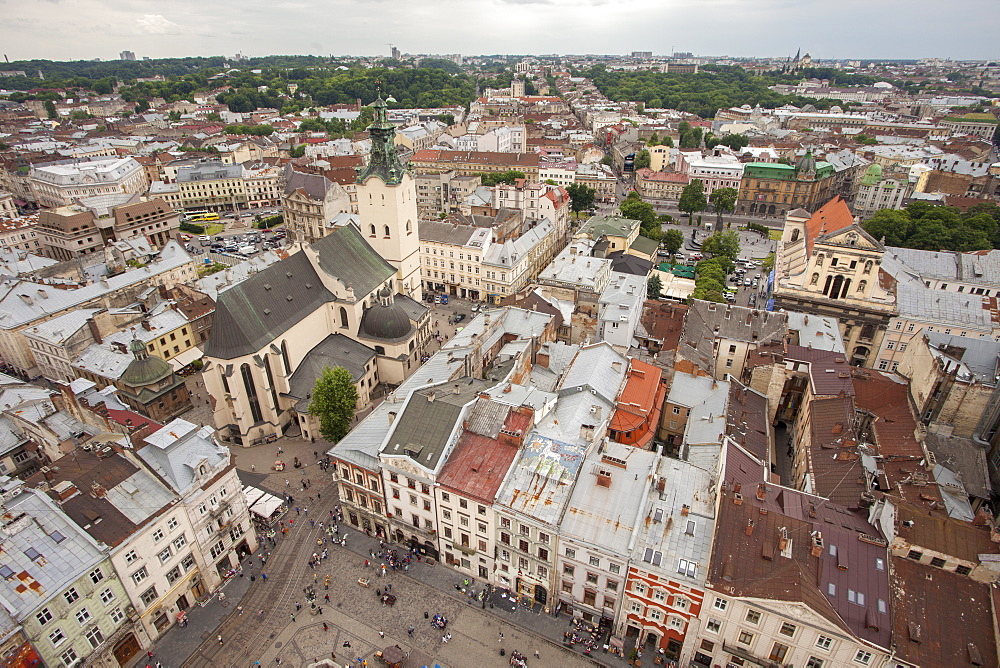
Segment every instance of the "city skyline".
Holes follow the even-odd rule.
[[[338,1],[325,5],[303,2],[264,3],[258,0],[238,4],[229,0],[208,4],[184,0],[166,4],[143,0],[115,4],[104,0],[51,0],[35,3],[0,2],[5,14],[4,54],[12,61],[38,59],[62,60],[117,59],[120,50],[134,51],[139,59],[244,53],[251,56],[289,54],[387,56],[391,43],[405,53],[520,54],[627,54],[633,51],[649,51],[662,56],[678,50],[706,56],[781,57],[794,54],[798,48],[818,59],[914,59],[924,57],[983,60],[997,57],[990,38],[1000,26],[1000,7],[987,0],[966,0],[963,12],[940,13],[940,5],[924,0],[908,3],[904,12],[894,0],[847,1],[831,16],[827,3],[774,0],[750,4],[731,0],[670,0],[661,4],[646,0],[591,0],[578,7],[565,0],[500,0],[463,4],[448,0],[419,4],[383,0],[370,5]],[[479,26],[490,29],[485,36]]]

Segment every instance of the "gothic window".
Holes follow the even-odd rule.
[[[820,274],[818,273],[814,273],[811,278],[810,285],[817,285],[819,280]]]
[[[285,340],[283,340],[281,346],[281,353],[285,374],[287,375],[291,374],[290,363],[287,350],[287,345]]]
[[[386,238],[390,237],[390,229],[388,225],[384,225],[384,235]]]
[[[344,307],[340,307],[340,313],[341,327],[345,329],[349,327],[348,317],[346,309]]]
[[[264,355],[264,365],[267,383],[268,385],[273,406],[276,412],[280,410],[277,393],[270,361],[273,357],[269,355]]]
[[[412,232],[412,222],[409,220],[407,220],[405,230],[406,228],[406,233],[409,234]]]
[[[376,237],[376,228],[374,224],[370,224],[370,236],[374,237],[375,235]]]
[[[258,423],[262,421],[262,414],[260,409],[259,402],[254,380],[252,376],[249,364],[245,363],[241,365],[241,373],[250,408],[254,423]]]

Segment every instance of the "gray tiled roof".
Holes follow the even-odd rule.
[[[8,508],[15,516],[24,515],[23,519],[8,523],[1,541],[0,568],[7,567],[13,572],[13,576],[0,578],[0,601],[15,617],[22,618],[57,595],[99,563],[105,557],[92,539],[63,513],[60,508],[42,493],[35,490],[25,490],[6,503]],[[17,590],[22,584],[27,587],[22,593]],[[32,558],[33,550],[42,558]]]
[[[413,392],[410,396],[405,408],[398,417],[381,455],[386,456],[406,456],[421,466],[432,471],[437,468],[465,405],[474,400],[478,393],[489,385],[484,381],[469,377]]]
[[[327,302],[334,300],[334,296],[326,289],[305,253],[300,252],[265,269],[219,295],[210,336],[205,346],[205,356],[229,359],[256,352]]]
[[[345,368],[355,382],[363,377],[366,366],[375,356],[374,350],[339,333],[335,333],[328,336],[310,350],[296,368],[289,381],[290,394],[299,399],[305,399],[311,392],[325,367],[334,368],[338,366]]]
[[[356,227],[351,224],[332,229],[329,234],[314,243],[313,247],[318,253],[319,268],[331,276],[338,278],[343,283],[352,285],[355,295],[361,298],[373,292],[387,281],[396,272],[395,268],[383,259],[367,242]]]
[[[179,418],[177,418],[145,439],[146,446],[139,449],[138,454],[150,467],[172,486],[177,493],[182,495],[194,484],[196,468],[204,460],[211,469],[229,459],[229,451],[211,440],[211,427],[198,427]]]

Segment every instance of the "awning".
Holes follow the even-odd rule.
[[[197,347],[193,347],[172,358],[169,362],[175,371],[179,371],[204,355],[203,351]]]
[[[270,520],[274,514],[280,511],[284,504],[282,500],[266,492],[248,509],[258,516],[266,520]]]
[[[244,494],[248,508],[253,506],[261,497],[267,494],[266,492],[258,488],[248,485],[243,488]]]

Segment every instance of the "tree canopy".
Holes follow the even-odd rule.
[[[661,244],[663,248],[672,254],[678,252],[683,245],[684,241],[683,233],[679,230],[672,228],[664,232],[661,239]]]
[[[723,214],[732,212],[735,208],[736,203],[739,194],[737,189],[729,187],[715,189],[710,195],[709,200],[715,208],[717,217],[715,231],[722,231]]]
[[[516,170],[509,170],[504,172],[483,172],[478,174],[481,180],[482,185],[492,187],[499,183],[514,184],[517,179],[526,179],[526,173]]]
[[[876,212],[861,226],[876,239],[885,239],[885,245],[936,251],[949,250],[962,252],[1000,248],[1000,207],[992,203],[976,204],[964,213],[955,207],[935,206],[925,202],[912,202],[902,210],[885,209]]]
[[[682,191],[678,204],[678,208],[689,214],[689,224],[691,223],[695,212],[699,212],[705,209],[707,205],[707,201],[704,192],[703,182],[699,179],[693,179]]]
[[[740,241],[738,232],[730,230],[730,231],[717,232],[706,239],[702,244],[702,251],[708,253],[716,257],[725,257],[734,260],[739,257],[740,251]]]
[[[350,424],[353,417],[358,395],[357,391],[350,373],[344,368],[339,366],[334,368],[325,367],[316,382],[308,409],[310,413],[320,419],[320,432],[323,438],[333,443],[339,442],[350,430]]]
[[[654,274],[647,280],[647,297],[654,300],[660,297],[662,289],[662,282],[658,274]]]
[[[571,199],[571,207],[572,211],[577,213],[589,210],[593,208],[596,196],[596,189],[590,187],[583,184],[575,183],[565,187]]]
[[[634,160],[634,167],[636,170],[650,167],[651,159],[650,153],[647,149],[643,149],[636,154]]]

